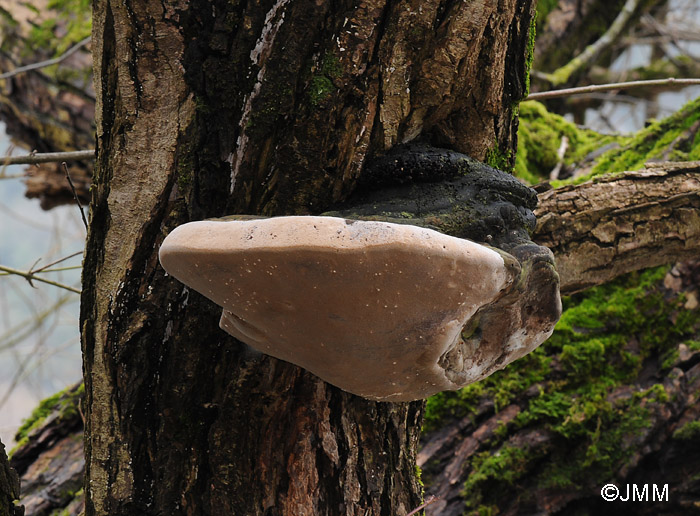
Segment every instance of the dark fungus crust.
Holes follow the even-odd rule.
[[[349,218],[383,220],[429,227],[452,236],[468,239],[500,248],[508,252],[515,246],[528,242],[536,223],[533,211],[537,203],[536,192],[521,183],[511,175],[477,161],[464,154],[420,144],[411,143],[394,147],[391,151],[368,164],[356,193],[342,208],[332,214]]]

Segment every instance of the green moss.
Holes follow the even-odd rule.
[[[330,53],[326,53],[323,58],[321,68],[321,72],[325,75],[331,78],[339,78],[342,74],[342,70],[339,59],[334,55]]]
[[[679,358],[679,349],[672,349],[663,355],[662,359],[661,370],[668,370],[675,366],[678,362]]]
[[[182,191],[187,189],[191,183],[193,173],[191,163],[189,160],[182,160],[178,161],[177,174],[176,180],[179,188]]]
[[[50,0],[47,4],[47,12],[54,15],[33,26],[29,35],[26,51],[27,55],[39,49],[49,50],[56,56],[62,54],[71,46],[89,36],[91,32],[91,19],[92,13],[91,0]],[[57,37],[56,32],[60,27],[61,37]]]
[[[602,174],[642,169],[647,161],[662,160],[691,161],[700,159],[700,131],[694,130],[694,126],[700,119],[700,97],[688,103],[680,110],[666,119],[654,122],[631,137],[618,137],[617,140],[622,146],[607,152],[600,157],[590,173],[575,180],[557,183],[557,185],[572,182],[577,184]]]
[[[336,89],[331,80],[326,76],[318,74],[313,76],[311,80],[309,94],[309,100],[314,107],[318,107],[322,102],[329,98],[332,93]]]
[[[39,405],[33,410],[31,415],[22,423],[15,436],[15,440],[18,441],[25,439],[30,431],[35,428],[52,412],[58,401],[65,392],[61,391],[41,401]]]
[[[415,467],[415,475],[417,480],[421,487],[424,487],[424,484],[422,480],[422,471],[420,467],[416,464]]]
[[[565,65],[559,68],[554,72],[547,75],[548,82],[555,87],[563,85],[567,83],[571,77],[572,74],[579,70],[582,65],[583,60],[580,56],[576,56]]]
[[[531,449],[504,444],[495,453],[483,452],[474,456],[470,462],[471,471],[462,491],[467,508],[488,514],[494,507],[482,503],[485,499],[495,500],[512,488],[516,481],[528,473],[535,458],[542,454]]]
[[[673,433],[673,439],[680,440],[696,440],[700,439],[700,421],[692,421],[687,423]]]
[[[542,449],[511,449],[509,443],[501,444],[499,454],[483,453],[475,456],[465,465],[471,472],[465,486],[466,503],[471,512],[496,507],[499,497],[499,485],[509,486],[525,475],[541,487],[565,487],[575,489],[594,478],[601,480],[608,478],[631,458],[640,439],[650,426],[657,407],[668,402],[669,397],[661,383],[644,388],[635,384],[644,364],[678,347],[679,341],[700,349],[700,343],[687,337],[700,333],[700,322],[695,314],[683,307],[683,295],[672,297],[661,286],[668,267],[659,267],[620,278],[616,281],[564,300],[564,312],[551,338],[535,351],[488,378],[456,392],[445,392],[429,398],[426,411],[426,429],[437,428],[448,419],[469,417],[482,419],[517,400],[522,410],[507,426],[503,424],[495,431],[489,446],[495,448],[510,435],[534,429],[547,431],[552,437]],[[696,424],[678,435],[695,435]],[[495,402],[492,410],[485,409],[489,400]]]
[[[460,418],[475,413],[480,400],[486,393],[485,385],[486,381],[482,381],[467,386],[457,391],[451,392],[440,392],[428,398],[426,405],[424,422],[423,431],[432,431],[441,427],[447,420]]]
[[[528,35],[528,42],[526,50],[526,71],[525,84],[526,84],[524,97],[528,96],[530,92],[530,73],[531,71],[535,53],[535,44],[537,29],[536,29],[538,14],[537,12],[531,20]],[[538,3],[538,10],[539,8],[539,1]]]
[[[448,391],[439,393],[427,399],[424,428],[427,432],[439,428],[445,421],[474,415],[482,402],[488,399],[493,401],[496,412],[509,404],[516,395],[523,392],[532,386],[542,381],[550,371],[550,357],[546,356],[542,347],[517,361],[518,367],[510,366],[479,382],[471,384],[457,391]]]
[[[188,139],[185,137],[187,130],[181,134],[181,141],[183,142],[179,147],[176,170],[176,181],[181,194],[188,190],[194,176],[195,159],[193,154],[194,150],[191,143],[192,139]]]
[[[691,78],[697,76],[698,70],[698,64],[692,57],[685,55],[680,55],[670,59],[666,58],[654,60],[646,66],[636,68],[629,71],[627,80],[642,80],[665,79],[669,77],[682,78]]]
[[[494,168],[504,171],[512,171],[511,161],[512,155],[511,150],[504,152],[497,146],[488,150],[485,157],[485,163]]]
[[[14,451],[26,443],[34,430],[41,427],[46,417],[56,411],[60,420],[72,418],[79,414],[79,407],[80,401],[84,395],[84,384],[81,383],[78,387],[71,387],[57,393],[41,401],[29,417],[23,421],[14,438],[17,443],[8,455],[11,456]]]
[[[700,341],[694,340],[688,340],[683,343],[692,351],[700,351]]]
[[[610,478],[620,465],[630,458],[635,450],[634,444],[638,438],[650,425],[650,405],[666,402],[667,396],[661,385],[655,386],[614,402],[609,401],[604,391],[582,403],[578,399],[561,425],[553,427],[555,431],[564,436],[572,446],[559,448],[548,460],[538,475],[538,486],[542,488],[560,487],[575,488],[594,478]],[[632,443],[626,447],[623,443]]]
[[[333,79],[338,79],[342,74],[342,69],[338,59],[334,54],[326,53],[323,58],[317,72],[312,75],[310,80],[308,93],[310,102],[313,107],[317,108],[327,100],[336,89],[336,87],[333,83]]]
[[[615,137],[602,135],[590,130],[582,129],[558,115],[548,112],[542,103],[534,101],[528,101],[520,103],[520,116],[518,138],[518,146],[516,156],[514,174],[531,185],[548,179],[550,171],[559,163],[558,150],[565,135],[568,140],[568,145],[564,158],[564,162],[570,165],[578,161],[595,149],[616,141]]]
[[[57,19],[50,18],[41,22],[41,23],[33,25],[29,33],[29,40],[34,47],[35,48],[46,49],[51,47],[52,42],[56,39],[54,34],[57,24]]]

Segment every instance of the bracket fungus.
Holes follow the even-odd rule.
[[[223,307],[220,327],[252,348],[302,367],[339,388],[370,399],[382,401],[411,401],[445,390],[454,390],[487,376],[534,349],[550,336],[562,310],[552,252],[529,241],[528,230],[534,225],[533,192],[499,170],[494,181],[488,179],[495,169],[468,160],[469,170],[450,179],[450,203],[439,193],[431,206],[424,186],[414,184],[386,193],[398,212],[387,209],[380,198],[365,198],[352,209],[326,216],[297,216],[253,219],[249,217],[191,222],[170,232],[160,249],[160,262],[168,273]],[[449,217],[446,207],[458,205],[477,217]],[[446,187],[444,177],[426,188]],[[420,207],[411,206],[412,196],[418,194]],[[398,215],[412,208],[409,218]]]

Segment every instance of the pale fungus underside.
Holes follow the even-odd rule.
[[[519,239],[506,251],[414,225],[318,216],[296,216],[265,219],[193,222],[177,228],[165,240],[160,251],[160,261],[167,272],[224,308],[220,326],[237,339],[262,352],[300,366],[341,389],[371,399],[383,401],[408,401],[427,397],[439,391],[457,389],[485,377],[531,351],[549,337],[561,312],[557,277],[552,256],[547,249]]]

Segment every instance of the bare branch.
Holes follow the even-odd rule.
[[[48,264],[38,269],[33,269],[34,265],[31,270],[33,273],[48,272],[53,272],[61,270],[69,270],[75,268],[75,267],[67,267],[59,269],[49,269],[49,268],[62,262],[77,256],[83,254],[83,251],[79,251],[70,255],[63,257]],[[76,267],[80,268],[80,266]]]
[[[1,74],[0,79],[6,79],[26,72],[43,68],[59,63],[66,59],[83,47],[87,45],[91,41],[91,37],[89,36],[71,47],[58,57],[40,62],[31,64],[17,68],[14,70]]]
[[[604,283],[623,274],[700,255],[700,162],[652,163],[646,170],[619,173],[597,178],[581,184],[566,186],[539,194],[538,223],[533,240],[550,248],[556,257],[562,293],[571,293]]]
[[[84,226],[86,231],[88,230],[88,224],[83,208],[76,190],[68,170],[67,163],[63,160],[62,164],[65,174],[67,180],[69,184],[75,200],[78,206]]]
[[[545,74],[537,74],[537,78],[542,78],[554,85],[559,85],[567,82],[572,74],[591,65],[596,58],[606,49],[610,47],[620,36],[625,27],[639,7],[640,0],[627,0],[621,11],[606,32],[594,43],[588,46],[582,53],[575,57],[565,65],[551,73]]]
[[[51,162],[91,160],[95,158],[95,149],[65,152],[41,153],[32,153],[28,155],[18,156],[10,156],[0,157],[0,165],[19,165],[17,164],[27,165]]]
[[[439,498],[435,496],[430,496],[423,504],[418,507],[407,514],[406,516],[412,516],[418,513],[418,512],[426,507],[431,504],[439,500]]]
[[[562,137],[560,146],[557,151],[558,162],[554,168],[550,171],[549,180],[553,181],[558,179],[562,168],[564,165],[564,159],[568,146],[569,141],[567,136],[562,136]]]
[[[61,283],[46,279],[36,275],[36,271],[28,270],[27,272],[2,265],[0,265],[0,270],[6,274],[0,274],[1,275],[15,275],[23,277],[29,282],[31,286],[34,286],[32,281],[36,281],[48,284],[54,286],[79,294],[82,292],[75,288]]]
[[[525,100],[537,100],[539,101],[553,98],[557,98],[589,93],[643,87],[651,87],[700,85],[700,79],[684,79],[666,78],[668,79],[648,80],[634,81],[594,85],[535,93],[529,95]]]

